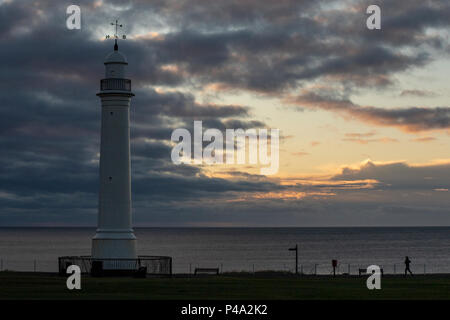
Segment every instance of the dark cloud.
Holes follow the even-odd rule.
[[[24,67],[39,63],[41,69],[51,62],[53,69],[74,73],[73,64],[77,64],[79,75],[95,77],[94,69],[90,67],[104,53],[103,44],[93,40],[92,33],[99,28],[107,29],[107,25],[101,26],[110,18],[111,12],[119,12],[131,34],[126,46],[130,61],[134,62],[130,69],[137,84],[162,84],[172,86],[194,82],[206,84],[219,83],[225,88],[249,89],[264,92],[271,92],[299,87],[304,81],[333,76],[357,86],[387,85],[393,81],[390,75],[432,61],[426,46],[439,50],[445,49],[446,39],[426,32],[427,28],[449,28],[450,6],[447,1],[420,2],[411,0],[406,6],[403,1],[381,1],[380,5],[383,9],[383,29],[379,32],[370,32],[365,27],[365,8],[369,5],[369,1],[359,1],[339,6],[328,1],[294,0],[275,2],[267,0],[260,1],[215,1],[209,4],[202,1],[175,1],[128,1],[127,5],[105,0],[101,6],[95,6],[92,2],[82,1],[83,15],[83,29],[79,32],[68,32],[64,27],[62,16],[58,12],[65,12],[65,5],[47,1],[34,1],[34,6],[27,6],[24,2],[4,4],[3,31],[9,39],[18,43],[5,53],[13,62],[22,57],[14,48],[26,51],[36,48],[33,59],[21,62]],[[143,32],[143,27],[160,32],[160,37],[132,37]],[[177,70],[163,69],[165,65],[176,65]],[[171,30],[161,34],[161,29]]]
[[[246,107],[235,105],[227,105],[201,104],[195,101],[194,95],[179,92],[159,93],[153,90],[138,90],[136,102],[137,103],[148,111],[150,115],[161,115],[180,118],[214,118],[239,117],[246,117],[248,114],[248,108]]]
[[[413,89],[415,90],[403,90],[400,94],[401,97],[407,96],[426,97],[435,97],[436,95],[437,94],[431,91],[419,90]]]
[[[286,100],[289,103],[303,107],[313,109],[320,109],[339,113],[344,116],[352,117],[365,122],[379,126],[397,127],[405,131],[414,132],[438,129],[446,129],[450,128],[450,107],[444,107],[429,108],[421,107],[397,108],[382,108],[370,106],[362,106],[355,104],[346,97],[340,96],[333,92],[330,93],[325,91],[319,93],[312,91],[307,91],[302,94]]]
[[[353,142],[361,144],[378,143],[389,143],[398,142],[398,140],[393,138],[385,137],[381,137],[383,138],[366,139],[362,138],[347,138],[341,139],[344,141]]]
[[[425,136],[427,137],[421,137],[413,139],[412,140],[412,141],[417,142],[429,142],[436,141],[437,139],[433,137]]]
[[[435,189],[448,189],[450,181],[450,163],[437,164],[419,165],[412,166],[403,162],[398,162],[383,164],[377,164],[370,161],[358,168],[344,168],[341,173],[333,177],[333,180],[364,180],[371,179],[376,180],[383,184],[383,187],[390,189],[401,189],[405,190],[412,189],[417,189],[431,191]]]
[[[371,132],[361,133],[347,133],[344,135],[348,138],[359,138],[359,139],[363,138],[367,138],[372,137],[376,135],[376,132],[372,131]]]

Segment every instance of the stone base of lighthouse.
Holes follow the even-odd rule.
[[[130,269],[132,270],[136,268],[134,259],[137,259],[136,240],[132,230],[98,230],[92,241],[92,259],[95,260],[102,261],[102,270],[114,270],[118,269],[123,270]]]
[[[136,250],[136,238],[133,233],[129,232],[125,233],[110,232],[104,232],[98,233],[98,231],[92,240],[92,258],[99,259],[136,259],[137,255]]]

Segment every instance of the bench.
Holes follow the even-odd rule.
[[[359,276],[361,276],[361,274],[367,274],[367,269],[360,269],[362,268],[358,269],[359,273]],[[383,272],[383,268],[380,268],[380,271],[382,276],[384,275]]]
[[[212,274],[211,273],[218,275],[219,273],[219,268],[195,268],[194,274],[196,275],[200,273]]]

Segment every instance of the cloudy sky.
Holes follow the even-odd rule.
[[[450,225],[450,154],[450,90],[450,2],[446,0],[390,0],[378,1],[340,0],[216,0],[92,1],[0,0],[0,226],[95,226],[97,213],[100,122],[99,80],[104,76],[103,60],[114,44],[104,36],[113,32],[109,23],[119,17],[128,38],[118,45],[129,61],[128,73],[135,93],[131,110],[133,212],[135,225],[142,226],[363,226],[386,225]],[[280,171],[274,176],[261,176],[259,167],[248,165],[174,165],[171,161],[171,132],[177,128],[193,128],[193,120],[202,120],[204,128],[280,128]],[[382,9],[382,30],[366,29],[366,7],[377,3]],[[81,6],[81,30],[67,30],[66,9],[71,3]]]

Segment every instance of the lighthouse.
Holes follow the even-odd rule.
[[[113,51],[107,55],[104,62],[105,68],[105,78],[100,81],[100,92],[96,94],[101,98],[101,135],[100,158],[100,181],[98,215],[98,226],[95,235],[92,240],[92,258],[97,260],[108,259],[137,259],[136,238],[132,228],[130,158],[130,105],[131,99],[134,95],[131,91],[131,80],[126,78],[126,68],[128,63],[124,54],[119,51],[116,37]],[[108,268],[109,263],[103,263],[104,268]]]
[[[172,275],[172,258],[168,256],[137,256],[136,239],[132,226],[130,151],[130,107],[131,99],[134,95],[131,90],[131,80],[126,78],[126,70],[128,63],[124,54],[119,51],[118,44],[117,28],[123,26],[116,21],[110,25],[115,26],[115,38],[114,50],[105,57],[105,77],[100,82],[100,90],[97,94],[101,101],[101,134],[100,157],[98,219],[96,233],[92,240],[91,256],[74,256],[66,255],[58,257],[58,268],[60,276],[66,275],[69,267],[75,265],[79,267],[83,273],[90,272],[92,276],[120,276],[133,274],[133,276],[145,278],[147,274],[158,275]],[[121,38],[126,39],[125,34]],[[107,40],[111,36],[106,36]]]

